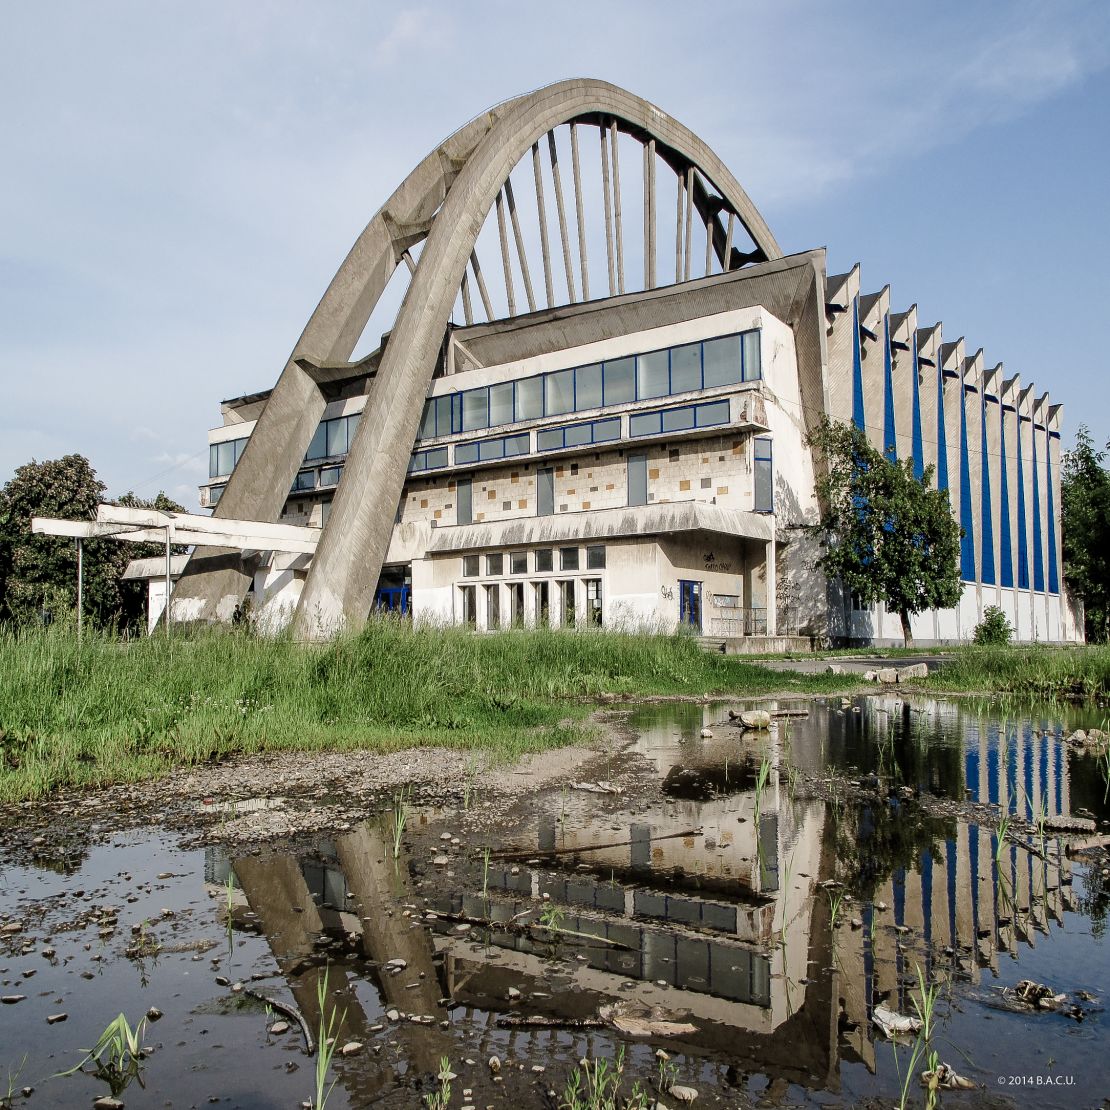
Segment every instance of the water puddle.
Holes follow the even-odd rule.
[[[139,1040],[150,1049],[119,1096],[128,1105],[296,1106],[313,1094],[315,1060],[304,1051],[328,1014],[336,1015],[333,1106],[415,1106],[436,1090],[448,1059],[454,1106],[556,1106],[577,1060],[624,1057],[626,1080],[654,1093],[664,1049],[665,1083],[696,1088],[700,1105],[897,1103],[914,1038],[895,1049],[875,1024],[875,1012],[913,1015],[920,975],[938,985],[932,1041],[941,1059],[981,1088],[971,1099],[1043,1107],[1086,1103],[1110,1090],[1106,1036],[1110,970],[1105,933],[1110,881],[1106,855],[1083,850],[1108,832],[1107,782],[1095,757],[1067,747],[1061,736],[1089,722],[1057,708],[1029,713],[978,704],[880,695],[849,702],[783,704],[768,730],[742,731],[721,707],[671,705],[641,710],[630,721],[638,739],[590,772],[594,778],[529,797],[493,828],[479,800],[465,814],[415,810],[386,812],[331,838],[254,850],[188,849],[162,830],[126,833],[63,856],[5,860],[0,881],[0,1090],[34,1087],[26,1105],[87,1106],[111,1086],[91,1073],[49,1078],[73,1066],[121,1010],[133,1024],[154,1007]],[[1025,980],[1049,985],[1061,1002],[1044,1011],[1023,1004],[1016,988]],[[908,1104],[922,1105],[925,1091],[913,1081]]]

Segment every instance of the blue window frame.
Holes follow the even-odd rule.
[[[638,437],[691,429],[715,426],[728,423],[730,419],[730,407],[727,399],[695,405],[631,414],[629,437]]]
[[[304,470],[298,472],[291,489],[292,493],[311,491],[316,488],[316,474],[315,470]]]
[[[425,403],[418,438],[425,439],[617,405],[754,381],[762,379],[759,329],[532,376],[430,399]],[[309,458],[323,457],[310,451]],[[353,428],[347,429],[348,438],[353,435]]]
[[[341,457],[348,453],[358,425],[360,413],[349,416],[335,418],[323,421],[319,424],[312,438],[305,456],[305,462],[326,458]]]
[[[410,474],[446,467],[448,463],[448,448],[441,447],[413,453],[409,468]]]
[[[541,430],[537,433],[537,451],[559,450],[563,448],[609,442],[619,439],[621,420],[617,417],[606,420],[576,424]]]
[[[530,453],[530,434],[522,433],[517,435],[470,442],[456,445],[454,457],[456,465],[514,457]],[[447,448],[441,448],[445,453]]]
[[[773,446],[771,437],[756,437],[754,441],[754,511],[770,513],[774,511],[773,489]]]

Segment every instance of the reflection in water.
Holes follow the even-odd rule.
[[[399,1025],[400,1057],[336,1058],[341,1082],[355,1105],[437,1069],[439,1058],[459,1050],[444,1025],[466,1023],[480,1030],[478,1051],[496,1050],[496,1022],[513,988],[525,994],[529,1012],[555,1026],[597,1016],[608,1005],[680,1015],[696,1028],[667,1043],[721,1080],[761,1073],[778,1093],[790,1085],[817,1090],[873,1090],[849,1067],[861,1063],[871,1075],[891,1065],[876,1056],[871,1016],[878,1001],[908,1011],[919,965],[930,977],[969,985],[1003,975],[1002,959],[1022,960],[1075,909],[1072,864],[1050,831],[1030,843],[999,846],[995,830],[928,813],[919,796],[986,802],[1021,818],[1071,818],[1077,797],[1099,817],[1106,816],[1092,768],[1059,743],[1056,722],[994,716],[973,706],[879,695],[848,708],[816,707],[807,719],[782,720],[766,733],[741,733],[721,722],[719,709],[682,705],[639,715],[635,751],[655,763],[664,802],[651,808],[578,794],[550,794],[510,836],[522,862],[482,864],[475,852],[452,858],[453,872],[427,874],[416,859],[394,860],[376,825],[366,824],[305,854],[237,857],[231,864],[252,919],[261,928],[301,1012],[317,1025],[316,983],[330,959],[333,1000],[345,1017],[341,1038],[369,1040],[389,1007],[431,1022]],[[876,784],[863,802],[798,800],[790,767],[817,774],[830,765]],[[529,1032],[529,1052],[564,1056],[571,1044],[553,1028]],[[592,1035],[586,1049],[603,1055],[612,1051],[612,1032]],[[397,958],[407,965],[400,976],[381,969]],[[559,932],[536,927],[544,908]],[[213,858],[208,881],[221,884],[220,866]]]

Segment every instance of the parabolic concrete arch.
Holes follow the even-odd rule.
[[[635,136],[670,165],[687,186],[687,227],[694,203],[706,224],[707,243],[725,268],[783,256],[760,213],[725,165],[694,133],[651,103],[607,82],[580,78],[551,85],[496,106],[455,132],[417,166],[362,232],[314,311],[263,411],[215,512],[217,516],[276,521],[326,404],[314,368],[348,360],[388,280],[403,259],[412,267],[411,280],[384,351],[294,618],[295,634],[314,639],[363,622],[369,611],[390,538],[424,404],[451,315],[484,222],[516,164],[554,127],[577,121],[613,129]],[[193,557],[172,598],[174,619],[228,619],[250,584],[238,552]],[[732,247],[733,219],[744,227],[756,248],[745,255]],[[712,197],[695,177],[695,170],[720,196]],[[408,250],[423,240],[423,249],[415,262]]]

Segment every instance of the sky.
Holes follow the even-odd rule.
[[[0,84],[0,483],[24,462],[77,452],[88,456],[112,495],[165,491],[192,509],[207,472],[206,430],[219,424],[221,399],[272,386],[323,291],[362,228],[407,173],[444,137],[488,106],[546,83],[574,76],[602,77],[651,100],[703,137],[744,185],[786,253],[825,246],[831,274],[860,263],[865,292],[891,285],[894,311],[917,303],[922,324],[942,319],[946,340],[958,338],[1064,405],[1065,444],[1083,421],[1100,443],[1110,439],[1110,398],[1101,333],[1110,307],[1110,5],[1101,0],[839,4],[791,0],[748,2],[436,3],[149,2],[0,0],[7,49]]]

